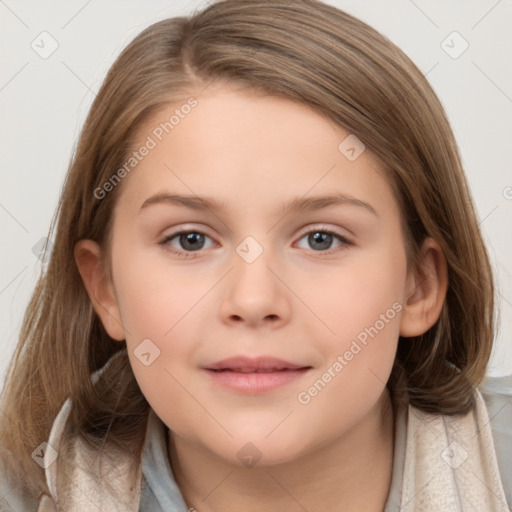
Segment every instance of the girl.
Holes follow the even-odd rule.
[[[390,41],[354,17],[315,0],[224,0],[188,18],[165,19],[143,31],[115,61],[89,113],[67,176],[59,207],[53,251],[29,306],[1,399],[2,510],[246,511],[505,511],[512,502],[511,378],[483,381],[493,344],[494,315],[492,274],[454,138],[440,102],[418,68]]]

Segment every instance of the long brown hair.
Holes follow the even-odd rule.
[[[124,344],[110,338],[96,315],[81,280],[72,254],[75,243],[81,239],[93,239],[105,247],[109,239],[113,208],[123,183],[99,200],[94,193],[125,163],[138,129],[163,104],[178,101],[212,81],[220,81],[302,102],[357,136],[387,169],[388,177],[400,205],[411,265],[415,265],[421,242],[428,236],[439,242],[448,263],[449,287],[440,319],[429,331],[416,339],[400,339],[395,363],[388,385],[396,393],[407,397],[411,404],[430,413],[463,414],[474,406],[473,388],[483,380],[493,344],[494,312],[493,277],[454,137],[442,106],[423,74],[397,46],[363,22],[342,11],[315,0],[222,0],[191,16],[163,20],[147,28],[130,43],[113,64],[89,112],[72,159],[50,232],[55,232],[53,252],[38,281],[26,312],[17,349],[12,359],[0,403],[0,445],[4,462],[15,475],[26,476],[26,484],[36,493],[46,489],[43,470],[31,459],[31,452],[48,437],[52,422],[67,396],[73,400],[72,420],[76,433],[99,449],[106,440],[134,454],[134,468],[140,462],[141,448],[149,407],[134,378]],[[90,376],[116,354],[95,385]]]

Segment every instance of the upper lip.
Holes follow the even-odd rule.
[[[211,370],[228,370],[244,372],[265,371],[308,368],[311,366],[306,365],[296,364],[277,358],[265,356],[255,357],[253,358],[245,356],[237,356],[225,359],[207,366],[206,369]]]

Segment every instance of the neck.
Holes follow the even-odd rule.
[[[229,512],[243,510],[249,512],[268,512],[278,510],[330,510],[336,512],[383,512],[391,482],[394,440],[394,422],[392,404],[386,387],[379,400],[366,416],[343,435],[308,455],[283,463],[269,466],[245,468],[233,465],[205,450],[199,449],[170,431],[169,452],[171,463],[176,480],[187,506],[200,512]]]

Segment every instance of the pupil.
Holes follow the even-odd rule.
[[[327,233],[320,232],[316,232],[309,235],[309,242],[313,247],[317,244],[317,248],[322,249],[328,249],[332,242],[332,235]]]
[[[198,233],[189,233],[187,234],[182,234],[180,237],[180,243],[184,249],[196,250],[201,248],[204,242],[204,239],[202,235]]]

